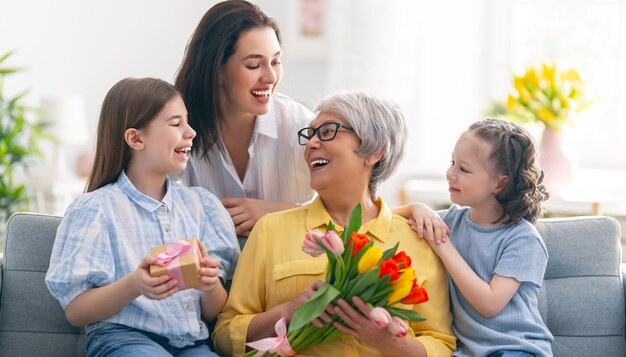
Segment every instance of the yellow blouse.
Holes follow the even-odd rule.
[[[303,252],[301,246],[307,231],[317,228],[325,232],[327,224],[331,219],[319,197],[310,204],[290,210],[266,215],[258,221],[251,233],[238,262],[228,300],[217,321],[213,337],[216,350],[223,355],[240,355],[244,353],[248,326],[253,316],[294,298],[316,280],[324,280],[327,260],[325,255],[314,258]],[[426,317],[426,321],[410,324],[409,336],[413,336],[423,344],[429,356],[450,356],[455,348],[455,337],[451,328],[452,318],[449,299],[447,274],[443,265],[425,241],[419,238],[402,217],[393,214],[380,198],[376,203],[380,208],[379,216],[361,227],[358,232],[376,240],[375,245],[383,250],[392,247],[399,241],[399,250],[403,250],[411,257],[418,283],[426,289],[430,298],[428,302],[413,306],[414,310]],[[380,352],[371,346],[351,336],[346,335],[321,345],[313,346],[302,351],[298,356],[381,356]]]

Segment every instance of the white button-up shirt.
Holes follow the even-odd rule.
[[[313,197],[313,191],[309,185],[310,177],[308,168],[304,158],[304,147],[298,144],[297,135],[298,130],[309,125],[313,118],[313,114],[301,104],[286,96],[275,94],[271,103],[270,110],[267,114],[257,117],[251,141],[248,148],[249,158],[243,182],[239,177],[227,151],[223,153],[215,146],[208,152],[208,160],[195,155],[190,158],[186,169],[179,178],[187,185],[204,187],[220,198],[249,198],[298,204],[305,203]]]

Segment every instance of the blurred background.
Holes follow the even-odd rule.
[[[583,82],[585,99],[593,104],[573,115],[567,133],[570,167],[562,187],[568,187],[550,200],[553,214],[606,214],[625,217],[626,179],[626,24],[626,0],[441,0],[437,1],[415,0],[253,0],[278,21],[283,33],[284,76],[278,90],[306,104],[311,110],[322,96],[344,89],[364,90],[396,101],[406,110],[410,133],[405,159],[394,177],[384,185],[382,195],[392,205],[417,199],[436,206],[448,204],[444,175],[457,136],[471,123],[484,117],[495,101],[504,103],[514,87],[513,78],[544,59],[575,70]],[[30,88],[22,100],[25,104],[46,109],[40,116],[54,122],[59,142],[39,141],[45,158],[17,174],[17,180],[24,180],[29,197],[29,210],[61,214],[69,202],[83,190],[93,148],[100,105],[107,90],[119,79],[130,76],[153,76],[173,82],[187,42],[204,12],[218,1],[115,0],[101,1],[60,0],[1,0],[0,5],[0,55],[15,50],[3,65],[25,69],[4,79],[4,97],[11,97]],[[543,126],[537,121],[526,124],[538,142],[542,140]]]

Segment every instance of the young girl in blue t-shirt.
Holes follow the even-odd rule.
[[[60,301],[69,322],[76,326],[85,326],[87,337],[87,354],[91,356],[129,355],[152,356],[214,356],[205,341],[209,335],[208,321],[214,319],[225,303],[227,295],[222,281],[231,278],[239,251],[234,228],[228,213],[215,196],[202,188],[188,188],[171,181],[167,174],[183,170],[186,166],[195,132],[188,124],[186,108],[180,95],[173,86],[159,79],[147,78],[137,79],[127,78],[114,85],[106,95],[102,107],[98,127],[96,156],[85,194],[75,200],[67,210],[58,229],[45,282],[53,296]],[[149,266],[156,262],[156,256],[150,256],[151,247],[196,237],[206,249],[200,247],[200,287],[180,291],[177,280],[168,276],[150,277]]]
[[[446,175],[449,186],[450,198],[454,205],[447,210],[438,212],[451,232],[449,239],[442,242],[428,241],[449,272],[454,331],[458,338],[458,346],[454,356],[551,356],[552,335],[542,320],[538,310],[537,298],[548,260],[548,253],[542,239],[533,224],[542,213],[541,203],[548,197],[543,184],[543,174],[537,162],[535,145],[530,135],[522,127],[507,121],[488,119],[473,124],[460,136],[453,151],[451,165]],[[424,229],[415,225],[425,214],[419,205],[403,206],[400,214],[405,215],[417,218],[409,221],[417,231]]]

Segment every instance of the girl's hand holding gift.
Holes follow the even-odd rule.
[[[151,277],[149,271],[150,265],[155,264],[158,259],[154,256],[145,256],[138,267],[132,274],[132,280],[135,290],[140,294],[154,300],[162,300],[172,295],[178,291],[177,281],[169,276],[168,275],[164,275],[157,277]]]
[[[214,290],[217,286],[221,285],[221,281],[219,276],[220,272],[219,264],[219,260],[210,258],[202,244],[199,244],[198,247],[199,247],[201,256],[200,261],[200,267],[199,271],[200,277],[200,281],[201,285],[197,289],[204,292],[210,292]]]

